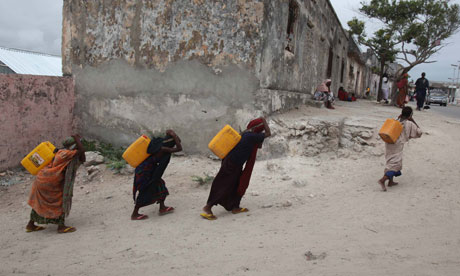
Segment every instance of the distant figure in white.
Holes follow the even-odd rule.
[[[383,99],[385,102],[385,104],[388,104],[389,90],[389,86],[388,79],[387,77],[383,77],[382,87],[382,91]]]

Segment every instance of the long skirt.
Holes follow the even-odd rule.
[[[169,194],[167,187],[166,189],[165,181],[159,176],[163,174],[163,172],[159,172],[159,170],[163,170],[159,167],[157,160],[152,156],[151,156],[138,166],[135,171],[133,190],[133,193],[136,205],[141,206],[141,207],[164,201]]]
[[[76,150],[70,150],[62,149],[57,152],[53,161],[46,167],[39,171],[32,185],[28,201],[33,210],[30,218],[37,223],[53,223],[54,220],[63,222],[63,216],[67,216],[70,210],[73,191],[73,185],[75,178],[75,173],[79,163]]]
[[[405,105],[406,97],[407,93],[405,89],[403,88],[404,89],[399,89],[399,92],[397,100],[397,104],[399,107],[403,107]]]
[[[140,189],[136,200],[136,204],[140,206],[146,206],[163,201],[164,201],[169,194],[168,190],[163,179],[161,179],[155,183],[150,183],[152,184],[148,186],[143,189]]]
[[[228,212],[236,208],[239,208],[240,206],[241,197],[237,193],[240,177],[242,173],[242,166],[239,166],[231,162],[229,158],[225,158],[222,162],[221,168],[220,169],[212,184],[210,194],[207,203],[209,206],[213,206],[219,204],[223,206]]]
[[[33,208],[30,215],[30,220],[34,221],[35,223],[42,224],[51,224],[64,225],[65,220],[65,216],[64,214],[57,218],[46,218],[42,216],[40,216]]]

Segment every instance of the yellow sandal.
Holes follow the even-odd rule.
[[[76,231],[76,228],[74,227],[66,227],[64,230],[60,231],[57,232],[59,233],[71,233]]]
[[[234,214],[237,214],[245,212],[246,212],[250,211],[246,208],[240,208],[237,210],[232,210],[233,215]]]
[[[206,213],[201,213],[200,216],[208,220],[216,220],[217,218],[215,215]]]
[[[33,229],[27,229],[26,227],[26,232],[28,233],[33,232],[40,231],[45,229],[45,227],[39,226],[35,226],[35,228]]]

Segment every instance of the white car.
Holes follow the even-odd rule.
[[[442,106],[447,106],[448,101],[448,97],[447,93],[442,90],[431,90],[429,94],[427,95],[426,100],[426,105],[430,105],[432,103],[439,104]]]

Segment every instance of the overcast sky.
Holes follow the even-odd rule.
[[[62,0],[0,0],[0,46],[24,49],[34,51],[60,55],[61,51],[62,9]],[[452,38],[447,41],[448,45],[431,59],[438,60],[433,64],[427,64],[419,65],[410,72],[411,78],[417,78],[423,71],[427,73],[427,78],[433,80],[446,80],[453,77],[453,70],[452,63],[456,64],[460,64],[460,33],[456,33]],[[361,0],[330,0],[335,8],[336,12],[345,28],[347,27],[346,22],[354,16],[357,16],[363,19],[357,12]],[[460,0],[454,0],[453,2],[460,4]]]

